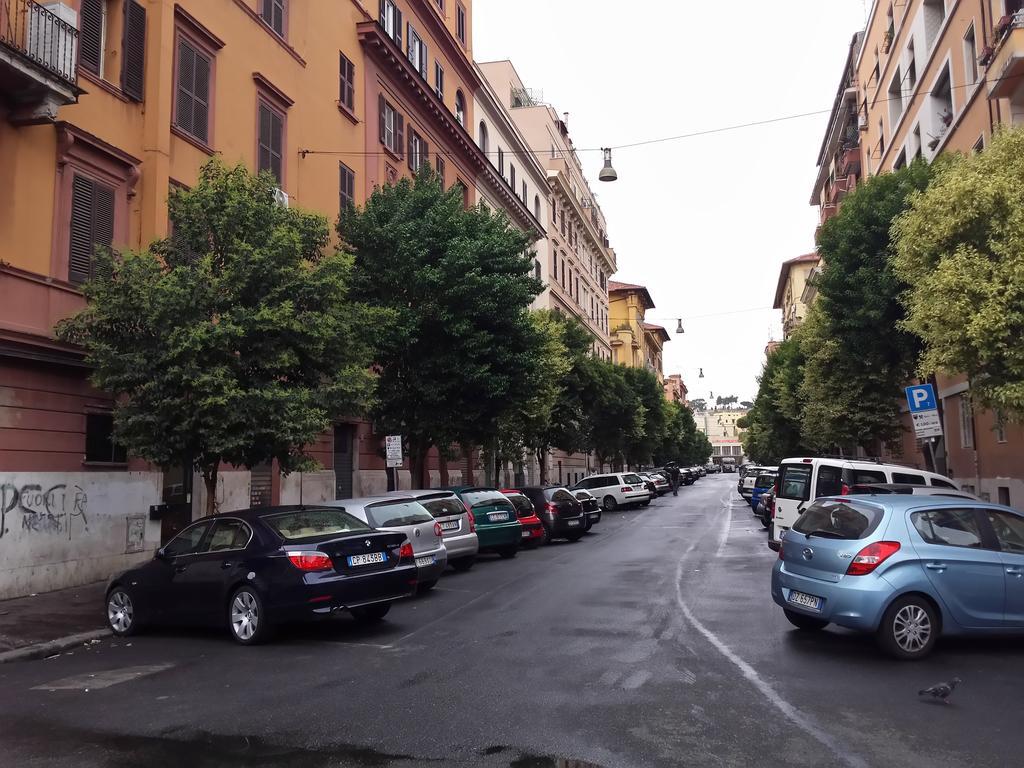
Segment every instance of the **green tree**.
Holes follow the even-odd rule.
[[[642,428],[626,443],[624,454],[626,462],[634,467],[650,463],[655,452],[664,441],[667,418],[664,388],[653,373],[643,368],[624,368],[623,373],[626,384],[633,392],[640,404],[642,421]]]
[[[183,464],[201,472],[207,489],[207,512],[213,513],[220,465],[250,466],[276,458],[285,472],[313,465],[303,450],[338,417],[360,413],[368,403],[373,384],[366,328],[380,316],[348,298],[351,259],[339,253],[324,253],[329,240],[328,222],[319,216],[274,204],[275,180],[268,174],[253,176],[241,166],[227,168],[215,160],[205,164],[195,188],[171,192],[169,207],[174,236],[141,252],[97,253],[97,278],[84,286],[88,307],[58,327],[59,337],[84,346],[94,385],[115,396],[115,438],[133,454],[163,467]]]
[[[910,195],[927,187],[931,173],[929,165],[919,161],[901,170],[869,178],[845,199],[839,213],[822,227],[817,244],[824,266],[818,283],[817,316],[804,322],[811,327],[802,337],[806,358],[803,395],[806,400],[803,416],[802,441],[816,449],[862,447],[873,452],[880,442],[897,446],[901,432],[899,405],[902,386],[913,373],[920,347],[919,340],[900,326],[905,314],[899,297],[909,287],[893,270],[890,231],[894,219],[906,208]]]
[[[897,252],[895,271],[909,287],[904,296],[908,316],[902,327],[923,339],[923,352],[917,368],[924,377],[935,371],[967,373],[975,401],[1020,420],[1024,413],[1024,245],[1024,128],[1000,131],[985,151],[967,156],[955,154],[939,165],[930,188],[912,197],[910,207],[893,228]]]
[[[665,407],[666,422],[662,441],[654,455],[655,464],[661,465],[674,460],[682,465],[694,465],[706,463],[712,454],[713,449],[705,434],[698,430],[692,409],[675,402],[666,402]]]
[[[414,178],[376,189],[362,209],[349,209],[339,218],[338,234],[354,256],[353,295],[366,303],[388,309],[392,320],[379,326],[374,338],[380,374],[374,419],[381,428],[405,436],[417,486],[425,482],[425,459],[431,447],[457,443],[488,446],[494,452],[499,420],[528,394],[524,373],[536,365],[538,338],[527,309],[542,286],[533,276],[532,237],[514,228],[503,212],[491,212],[482,207],[465,210],[459,186],[444,190],[438,177],[426,168]]]
[[[790,338],[783,342],[767,357],[759,379],[759,389],[752,408],[744,419],[748,424],[747,431],[742,438],[745,454],[759,464],[774,465],[784,458],[808,453],[801,441],[801,426],[803,418],[803,401],[801,393],[805,360],[800,339],[804,332],[802,325]]]
[[[701,398],[697,398],[690,401],[690,405],[694,411],[703,411],[707,409],[707,404],[706,400]]]
[[[643,437],[645,415],[642,402],[627,380],[625,367],[605,360],[589,357],[581,363],[580,370],[583,386],[582,400],[584,404],[588,439],[585,450],[593,450],[600,465],[623,466],[629,448]]]

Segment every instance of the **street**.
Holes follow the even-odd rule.
[[[741,766],[758,765],[939,766],[1019,764],[1024,735],[1018,724],[1024,657],[1020,641],[944,640],[931,660],[899,664],[878,654],[871,638],[835,629],[811,636],[794,630],[769,598],[768,577],[775,555],[767,549],[761,526],[735,492],[735,475],[717,475],[654,502],[648,509],[610,513],[581,543],[558,543],[507,561],[485,556],[468,574],[446,574],[433,594],[397,605],[384,623],[362,629],[346,618],[322,625],[286,628],[268,646],[241,648],[216,631],[153,631],[127,641],[110,639],[46,660],[0,665],[0,742],[4,766],[328,766]],[[947,707],[918,701],[917,689],[958,675],[964,682]]]

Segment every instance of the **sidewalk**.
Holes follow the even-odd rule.
[[[3,601],[0,601],[0,663],[31,658],[40,658],[109,634],[104,619],[103,607],[105,582],[97,582],[89,585]]]

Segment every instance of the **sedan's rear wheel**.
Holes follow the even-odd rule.
[[[438,582],[435,578],[435,580],[424,582],[420,582],[417,587],[418,593],[425,593],[433,589],[437,584]]]
[[[606,511],[610,512],[615,510],[617,506],[617,503],[614,497],[610,495],[603,498],[603,506]]]
[[[380,621],[387,615],[391,607],[391,603],[378,603],[371,605],[358,607],[351,609],[352,616],[358,621],[366,623],[371,623]]]
[[[228,616],[228,623],[233,639],[237,642],[244,645],[253,645],[263,642],[269,635],[269,621],[262,598],[256,590],[248,586],[244,586],[236,590],[229,601]]]
[[[504,547],[498,550],[500,557],[504,559],[510,559],[515,558],[518,552],[519,547],[515,545]]]
[[[817,618],[786,609],[784,609],[784,613],[787,619],[797,628],[806,631],[818,631],[823,629],[827,626],[829,622],[823,619]]]
[[[918,660],[927,657],[933,650],[938,638],[939,630],[939,622],[937,614],[932,604],[922,597],[912,595],[895,600],[884,614],[878,630],[877,637],[879,644],[884,651],[895,658],[903,660]]]
[[[567,540],[572,543],[580,541],[583,537],[583,533],[574,533],[567,536]]]
[[[449,562],[457,572],[465,572],[471,569],[475,562],[475,556],[473,557],[465,557],[452,560]]]
[[[136,618],[135,607],[130,595],[124,587],[116,586],[107,595],[107,612],[108,624],[113,633],[119,637],[126,637],[134,634],[137,630],[138,623]]]

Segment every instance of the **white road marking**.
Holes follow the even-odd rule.
[[[127,667],[94,673],[86,673],[65,678],[35,686],[32,690],[55,691],[60,690],[93,690],[102,689],[167,670],[176,665],[169,663],[151,665]]]
[[[651,676],[650,672],[643,670],[637,670],[624,680],[621,685],[625,690],[635,690],[642,686]]]
[[[725,519],[720,535],[718,548],[716,553],[716,557],[720,557],[722,556],[727,543],[732,521],[732,507],[727,507]]]

